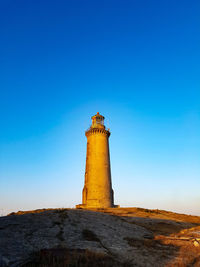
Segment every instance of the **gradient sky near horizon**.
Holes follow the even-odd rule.
[[[32,0],[0,0],[0,215],[13,211],[53,207],[73,207],[81,202],[86,154],[86,139],[84,132],[91,124],[91,116],[99,112],[105,116],[105,125],[111,129],[110,146],[113,189],[115,193],[115,203],[124,206],[133,206],[146,208],[161,209],[200,215],[200,15],[200,0],[167,1],[153,0],[78,0],[72,1]]]

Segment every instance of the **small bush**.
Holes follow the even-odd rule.
[[[59,215],[60,218],[64,220],[65,219],[69,217],[67,213],[67,210],[65,209],[59,209],[55,212]]]

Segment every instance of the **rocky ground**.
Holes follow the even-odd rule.
[[[151,210],[136,208],[114,208],[116,209],[96,210],[56,209],[41,210],[13,213],[7,216],[0,217],[0,267],[7,267],[22,266],[26,267],[37,266],[64,266],[148,266],[164,266],[168,267],[177,266],[200,266],[200,217],[194,216],[184,215],[158,210]]]

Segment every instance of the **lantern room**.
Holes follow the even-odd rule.
[[[104,116],[100,115],[98,111],[97,114],[91,117],[92,121],[91,129],[92,128],[105,128],[104,123]]]

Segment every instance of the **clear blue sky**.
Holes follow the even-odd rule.
[[[33,0],[28,1],[0,0],[0,213],[47,207],[72,207],[81,202],[81,192],[83,187],[86,150],[86,138],[83,133],[91,123],[90,117],[98,111],[106,117],[105,123],[111,130],[110,145],[113,186],[115,193],[115,203],[124,206],[137,206],[147,208],[157,208],[200,215],[200,15],[200,1],[196,0],[167,1],[141,0],[92,0],[56,1]]]

